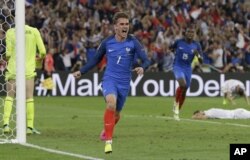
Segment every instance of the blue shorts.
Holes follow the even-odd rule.
[[[176,80],[183,78],[186,82],[186,87],[189,88],[191,83],[191,81],[192,69],[179,67],[180,66],[174,66],[173,71],[174,75]]]
[[[104,80],[102,83],[102,90],[104,98],[108,95],[111,94],[115,95],[117,100],[116,111],[120,112],[122,109],[124,105],[130,89],[130,85],[128,84],[123,85],[116,81],[112,80]]]

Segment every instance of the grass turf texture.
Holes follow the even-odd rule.
[[[35,97],[36,110],[35,119],[35,126],[43,133],[40,135],[35,135],[27,136],[27,142],[33,144],[52,149],[99,158],[110,160],[216,160],[229,160],[229,144],[234,143],[250,143],[248,134],[250,129],[249,120],[217,120],[195,121],[190,120],[193,111],[200,109],[207,109],[213,107],[231,109],[238,107],[249,109],[243,99],[238,99],[236,106],[229,105],[227,106],[222,106],[222,98],[195,98],[187,97],[187,98],[180,115],[181,121],[175,121],[171,118],[172,114],[173,97],[128,97],[126,105],[123,110],[121,119],[116,127],[113,142],[113,153],[109,155],[104,155],[104,142],[99,140],[99,135],[103,127],[103,114],[105,107],[104,101],[102,97]],[[78,158],[50,153],[27,147],[15,144],[0,144],[0,159],[7,160],[25,160],[29,159],[44,160],[73,160]],[[241,124],[246,126],[235,126],[231,124]]]

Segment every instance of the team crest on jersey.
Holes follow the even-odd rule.
[[[126,52],[130,52],[132,50],[128,47],[126,47]]]

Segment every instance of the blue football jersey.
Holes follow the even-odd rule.
[[[100,62],[103,56],[106,55],[107,59],[107,63],[105,72],[103,78],[111,78],[118,81],[125,82],[129,83],[131,78],[131,73],[135,58],[138,58],[142,60],[142,67],[145,69],[150,63],[143,47],[135,37],[131,35],[128,35],[127,39],[121,42],[116,41],[114,34],[101,42],[94,57],[84,66],[80,69],[81,73],[85,73],[95,66],[96,64]]]
[[[175,55],[174,66],[178,66],[187,68],[191,68],[191,64],[195,55],[194,52],[196,50],[200,53],[202,53],[201,47],[199,43],[200,42],[193,41],[190,43],[186,42],[184,39],[180,39],[175,42],[172,47],[175,51]]]

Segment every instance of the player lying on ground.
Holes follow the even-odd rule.
[[[195,119],[250,119],[250,111],[247,110],[242,108],[239,108],[231,110],[216,108],[212,108],[204,111],[198,110],[194,112],[192,118]]]

